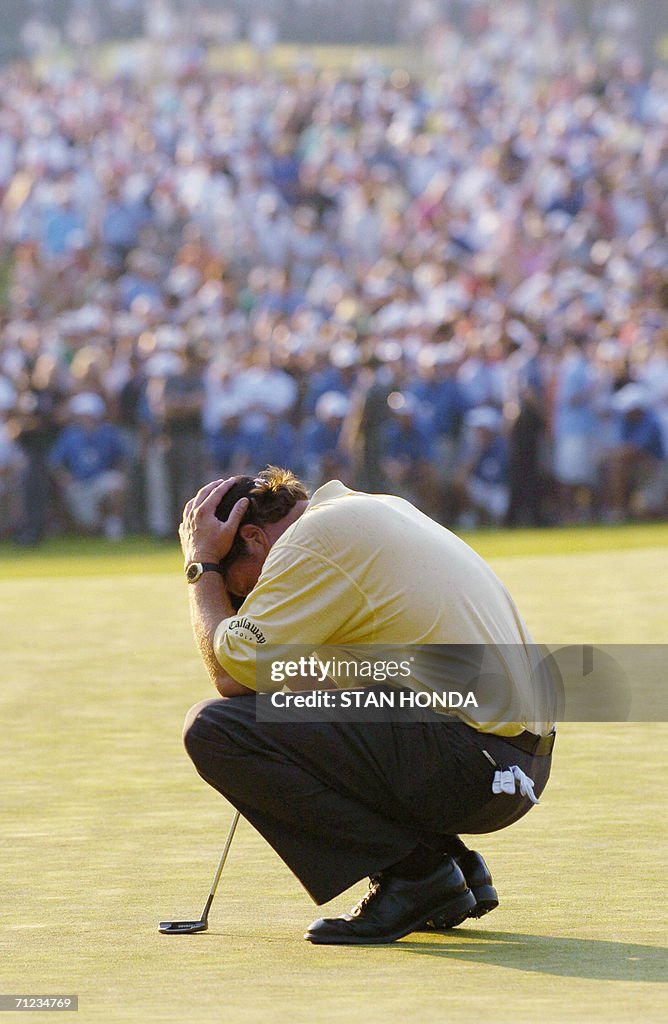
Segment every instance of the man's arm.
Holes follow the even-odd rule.
[[[192,562],[219,562],[230,550],[239,525],[247,508],[247,499],[242,499],[235,505],[226,523],[221,523],[215,516],[215,509],[224,495],[235,483],[235,478],[206,485],[186,506],[179,532],[186,565]],[[218,692],[225,697],[241,696],[252,691],[240,684],[223,669],[215,655],[213,641],[215,632],[221,620],[233,616],[235,612],[221,574],[207,571],[193,584],[189,585],[189,594],[192,628],[201,657]]]
[[[239,696],[253,692],[233,679],[222,667],[215,656],[213,641],[216,628],[222,620],[233,616],[235,612],[226,589],[223,578],[219,573],[208,572],[203,574],[197,582],[189,586],[190,607],[192,628],[199,651],[206,668],[218,692],[225,697]]]

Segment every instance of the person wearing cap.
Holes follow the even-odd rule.
[[[343,427],[351,408],[350,398],[338,391],[326,391],[317,399],[314,416],[305,418],[300,434],[300,455],[304,468],[305,479],[317,487],[327,479],[347,474],[350,469],[350,459],[343,442]]]
[[[442,511],[440,518],[446,522],[451,519],[453,498],[452,490],[460,447],[461,431],[464,415],[468,408],[468,403],[461,385],[457,378],[457,370],[462,358],[462,349],[455,341],[446,341],[422,349],[418,358],[418,377],[410,386],[410,391],[418,399],[421,421],[433,437],[433,457],[432,462],[436,495],[435,501]]]
[[[381,466],[386,482],[393,492],[422,507],[433,503],[434,481],[433,463],[434,459],[434,438],[431,424],[418,422],[418,403],[410,392],[392,391],[386,400],[391,415],[383,428]]]
[[[553,473],[558,486],[560,520],[566,522],[575,520],[590,503],[596,475],[595,444],[597,425],[595,402],[597,395],[597,382],[595,370],[586,353],[584,339],[576,334],[567,339],[563,356],[557,368],[555,402],[552,426],[553,438]]]
[[[382,491],[387,484],[380,464],[384,453],[384,432],[391,415],[388,399],[390,394],[398,388],[398,375],[397,370],[381,360],[376,351],[368,359],[360,376],[360,385],[353,397],[353,404],[355,408],[356,429],[354,438],[356,453],[356,474],[361,486],[370,491]]]
[[[20,490],[20,477],[23,466],[21,452],[14,435],[12,420],[12,415],[16,405],[16,392],[10,381],[0,373],[0,537],[6,538],[12,531],[20,516],[20,507],[17,500]]]
[[[508,479],[508,454],[506,442],[501,433],[502,421],[501,413],[493,406],[483,406],[470,410],[465,417],[465,425],[469,433],[468,449],[458,470],[455,483],[455,492],[459,499],[461,525],[474,526],[480,521],[499,525],[507,514],[510,498]]]
[[[337,480],[329,481],[311,496],[290,471],[269,467],[257,476],[212,481],[186,504],[180,530],[195,639],[220,698],[200,702],[186,715],[184,746],[202,777],[225,796],[263,835],[319,905],[332,899],[367,875],[372,879],[369,891],[351,914],[316,920],[304,935],[311,943],[358,944],[389,942],[434,923],[447,928],[495,909],[498,899],[487,864],[458,835],[498,831],[524,815],[543,790],[550,772],[555,713],[553,695],[539,683],[530,636],[509,593],[483,560],[464,542],[400,497],[352,491]],[[494,679],[494,710],[473,709],[455,714],[430,711],[419,721],[388,717],[370,726],[345,713],[328,720],[265,721],[259,713],[261,700],[283,689],[282,682],[265,683],[258,668],[261,652],[298,643],[310,652],[331,644],[353,656],[359,645],[421,645],[412,650],[444,655],[437,668],[453,669],[475,652],[481,680]],[[436,691],[441,679],[412,668],[404,694]],[[333,669],[323,683],[290,677],[291,691],[345,684]],[[499,671],[493,677],[481,670],[489,657]]]
[[[161,344],[145,363],[146,385],[143,389],[138,409],[140,428],[141,457],[143,473],[143,498],[145,505],[146,524],[151,535],[164,539],[172,538],[174,530],[173,515],[167,457],[168,440],[165,433],[165,408],[164,395],[168,380],[182,372],[183,366],[180,354],[169,345]],[[159,334],[165,339],[163,328],[156,330],[156,341]]]
[[[49,464],[66,506],[76,525],[91,533],[103,530],[108,539],[117,540],[124,534],[123,513],[126,488],[126,464],[127,452],[118,428],[106,419],[106,403],[97,393],[83,392],[74,396],[69,403],[70,422],[60,433],[50,454]]]
[[[44,537],[52,495],[52,482],[49,470],[49,455],[59,432],[67,395],[60,365],[51,354],[41,353],[28,377],[12,414],[12,433],[22,452],[23,464],[20,485],[21,514],[17,525],[16,542],[23,546],[35,545]]]
[[[645,387],[636,383],[628,383],[616,393],[612,400],[612,407],[620,419],[619,443],[609,452],[604,468],[607,484],[607,518],[613,522],[624,520],[631,512],[648,515],[659,514],[664,506],[668,489],[666,458],[660,421],[649,405],[649,395]]]
[[[206,479],[205,466],[205,447],[202,417],[206,394],[204,373],[205,359],[195,346],[189,343],[184,332],[166,325],[177,337],[176,347],[180,356],[178,368],[162,377],[162,385],[156,398],[156,406],[159,411],[161,438],[164,445],[170,531],[176,529],[180,516],[180,512],[188,496]]]

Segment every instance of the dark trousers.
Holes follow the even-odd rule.
[[[266,839],[318,904],[327,902],[365,876],[375,874],[408,856],[421,844],[447,854],[463,850],[457,833],[487,833],[506,827],[524,815],[532,806],[527,797],[491,794],[494,768],[481,751],[486,750],[502,769],[516,764],[534,780],[536,796],[541,794],[549,776],[551,756],[532,757],[498,736],[480,733],[459,721],[446,720],[434,712],[427,721],[361,723],[357,721],[271,723],[256,720],[255,695],[204,701],[189,710],[184,729],[184,744],[201,777],[226,797]]]
[[[34,448],[27,451],[27,459],[21,483],[22,493],[22,510],[16,538],[19,543],[29,545],[38,543],[43,537],[48,511],[51,487],[47,449]]]

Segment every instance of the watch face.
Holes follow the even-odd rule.
[[[186,578],[189,583],[195,582],[202,574],[202,567],[200,563],[192,563],[187,567],[186,574]]]

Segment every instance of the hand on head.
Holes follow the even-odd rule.
[[[248,498],[242,498],[235,503],[226,522],[221,522],[216,516],[216,510],[222,498],[235,484],[238,478],[232,477],[227,479],[213,481],[204,486],[185,506],[182,521],[179,528],[179,535],[184,556],[186,562],[201,561],[217,562],[226,557],[230,550],[249,503]]]

